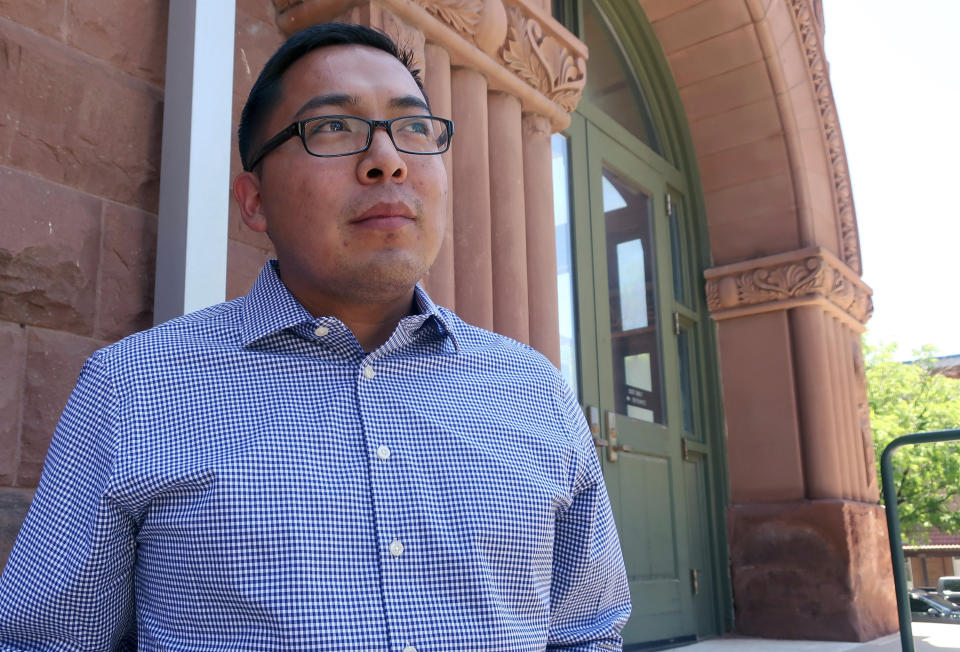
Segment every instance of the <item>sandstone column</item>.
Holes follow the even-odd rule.
[[[432,299],[439,304],[455,310],[455,274],[454,251],[453,200],[453,176],[452,149],[442,155],[448,179],[449,193],[447,199],[446,229],[442,246],[437,258],[424,281]],[[434,114],[440,117],[452,117],[450,56],[441,46],[429,42],[425,46],[424,84],[427,96]],[[457,144],[462,136],[455,131],[453,143]]]
[[[453,149],[454,178],[470,181],[460,183],[453,198],[454,218],[454,256],[456,283],[456,304],[459,315],[469,323],[488,329],[493,330],[493,290],[491,244],[491,211],[488,136],[487,82],[479,72],[466,68],[455,68],[452,73],[452,106],[454,119],[457,124],[457,145]]]
[[[531,345],[560,367],[559,314],[557,287],[557,269],[553,209],[551,133],[550,122],[543,117],[535,114],[528,114],[523,117],[523,170],[525,199],[527,255],[527,273],[529,293],[530,337]]]
[[[814,306],[804,306],[790,310],[790,321],[796,369],[798,407],[800,414],[803,463],[808,498],[839,498],[843,494],[840,474],[839,449],[833,411],[833,398],[831,394],[829,352],[824,331],[821,310]]]
[[[521,105],[518,99],[505,93],[494,92],[488,95],[489,116],[490,178],[492,261],[494,300],[494,330],[529,344],[528,286],[527,281],[527,249],[524,204],[525,195],[521,117]]]

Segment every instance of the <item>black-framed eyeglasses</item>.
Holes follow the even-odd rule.
[[[403,116],[387,120],[374,120],[348,115],[328,115],[308,118],[294,122],[266,142],[246,170],[251,172],[266,155],[294,136],[299,136],[307,153],[319,157],[335,157],[352,155],[366,151],[371,146],[374,130],[378,127],[383,127],[397,150],[408,154],[425,155],[440,154],[448,150],[454,130],[454,121],[432,116]]]

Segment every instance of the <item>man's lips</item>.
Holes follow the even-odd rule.
[[[405,203],[378,203],[350,221],[350,224],[366,228],[387,229],[399,228],[411,223],[415,220],[414,212]]]

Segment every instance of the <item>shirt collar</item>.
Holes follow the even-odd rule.
[[[243,346],[246,347],[271,334],[305,323],[312,323],[316,321],[291,293],[279,277],[276,259],[271,259],[265,264],[243,303],[241,333]],[[449,336],[455,350],[459,352],[459,344],[449,319],[431,299],[418,282],[414,290],[415,304],[420,314],[427,316],[424,323],[432,317],[441,336]]]

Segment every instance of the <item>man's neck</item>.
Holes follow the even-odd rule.
[[[368,353],[374,350],[387,341],[394,331],[399,321],[413,312],[413,292],[409,296],[402,300],[385,303],[340,304],[331,310],[315,310],[310,306],[304,305],[313,316],[332,315],[341,320],[352,332],[363,350]]]
[[[357,300],[324,293],[306,291],[286,283],[288,289],[313,317],[331,316],[335,317],[345,324],[351,331],[364,351],[369,353],[387,341],[395,329],[399,321],[415,311],[413,288],[397,296],[378,300]]]

